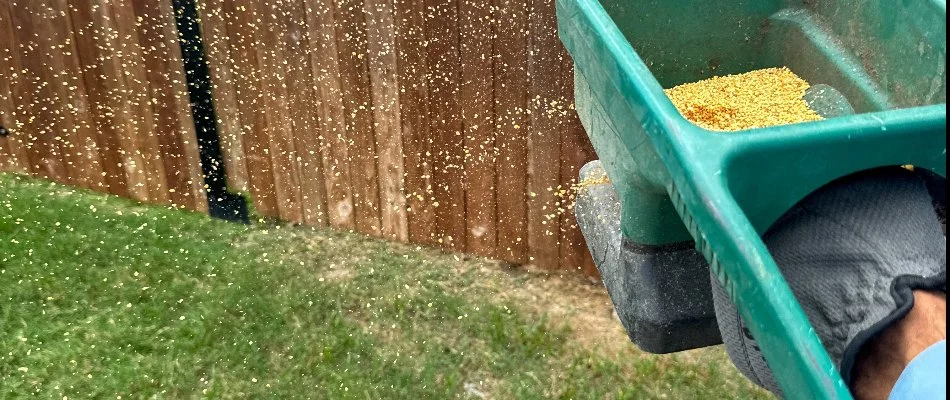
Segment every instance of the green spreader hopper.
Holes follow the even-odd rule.
[[[607,221],[603,233],[589,227],[584,231],[599,265],[613,264],[617,273],[604,273],[613,300],[635,303],[634,310],[620,316],[633,341],[649,352],[664,353],[715,344],[719,341],[710,299],[710,273],[736,306],[786,396],[806,398],[850,398],[850,394],[760,236],[799,201],[830,182],[853,173],[884,166],[912,165],[946,179],[946,1],[940,0],[557,0],[558,31],[575,64],[576,107],[619,201],[617,222]],[[820,90],[807,99],[825,120],[736,132],[710,132],[685,120],[662,89],[721,75],[741,73],[768,67],[787,67]],[[611,224],[619,225],[621,244],[609,243]],[[609,214],[610,204],[597,211]]]

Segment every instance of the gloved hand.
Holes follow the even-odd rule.
[[[900,168],[887,168],[865,172],[836,181],[808,197],[790,211],[764,236],[764,240],[798,301],[844,379],[850,386],[852,368],[862,345],[875,335],[906,315],[913,306],[913,290],[921,289],[946,292],[946,241],[925,184],[913,173]],[[751,380],[777,394],[779,389],[758,348],[741,321],[734,306],[714,279],[713,290],[718,322],[728,352],[735,365]]]

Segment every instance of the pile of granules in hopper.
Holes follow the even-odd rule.
[[[685,118],[704,128],[719,131],[733,131],[818,120],[822,119],[816,112],[809,108],[803,97],[810,85],[787,68],[769,68],[736,75],[716,77],[693,83],[684,84],[665,91],[676,107]]]

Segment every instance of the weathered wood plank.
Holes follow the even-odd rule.
[[[14,115],[15,119],[11,137],[19,140],[27,171],[34,175],[67,183],[66,166],[60,159],[59,142],[52,140],[46,124],[46,116],[35,117],[32,110],[34,105],[42,107],[39,102],[46,97],[42,91],[47,86],[41,84],[41,78],[32,72],[30,65],[37,62],[36,57],[25,57],[23,52],[38,49],[37,36],[33,29],[33,23],[29,16],[29,10],[16,0],[8,0],[5,9],[10,21],[10,38],[12,47],[10,61],[16,69],[10,81],[10,88],[12,100],[15,107]]]
[[[559,264],[559,221],[556,208],[557,199],[555,189],[560,183],[560,119],[558,111],[567,105],[559,103],[558,83],[560,79],[559,41],[556,32],[556,20],[553,0],[533,0],[529,21],[532,43],[529,59],[531,127],[528,138],[528,236],[531,262],[544,268],[556,268]]]
[[[450,0],[426,0],[427,19],[426,24],[427,48],[429,109],[430,113],[430,136],[432,140],[433,186],[436,220],[435,240],[444,247],[457,251],[466,251],[465,199],[464,142],[459,94],[460,84],[459,31],[457,2]]]
[[[404,241],[408,239],[406,200],[404,192],[404,175],[399,94],[397,58],[393,0],[364,0],[364,9],[366,18],[368,61],[372,95],[374,127],[377,146],[381,227],[382,236],[390,239]]]
[[[6,171],[12,171],[22,173],[29,173],[30,163],[21,139],[23,133],[20,127],[21,122],[17,118],[17,104],[19,100],[14,98],[12,87],[12,80],[21,79],[21,70],[14,32],[15,32],[10,12],[9,0],[0,0],[0,75],[5,78],[0,80],[0,123],[7,132],[7,136],[0,138],[0,151],[5,151],[0,162]]]
[[[133,2],[135,12],[139,22],[138,31],[146,67],[152,101],[153,114],[168,181],[170,202],[176,206],[207,212],[207,202],[198,151],[196,135],[186,87],[186,81],[171,3],[161,0],[143,0]]]
[[[337,59],[338,52],[335,23],[335,8],[332,0],[305,0],[308,34],[311,45],[310,56],[313,79],[316,83],[316,92],[317,98],[316,109],[320,122],[320,139],[323,152],[323,166],[327,197],[327,212],[331,226],[341,229],[355,229],[355,221],[353,196],[350,184],[349,142],[347,138],[341,84],[340,68]]]
[[[497,20],[494,69],[496,145],[498,152],[496,167],[496,176],[499,183],[496,187],[498,232],[498,257],[518,264],[528,262],[527,196],[527,137],[531,121],[528,109],[529,100],[528,53],[529,44],[528,13],[530,9],[530,0],[495,0]]]
[[[370,80],[367,59],[367,41],[365,16],[360,0],[335,0],[335,19],[338,63],[340,71],[346,136],[351,145],[349,152],[351,167],[350,181],[353,192],[357,231],[374,236],[381,236],[380,202],[377,164],[376,159],[377,149],[374,134]]]
[[[119,47],[114,54],[122,68],[123,73],[118,77],[124,81],[120,86],[124,88],[124,100],[127,104],[131,126],[131,134],[135,141],[136,162],[143,162],[136,167],[144,173],[148,191],[148,199],[153,203],[165,204],[170,202],[170,195],[165,167],[152,110],[152,98],[150,92],[145,60],[139,39],[137,20],[133,6],[129,2],[113,1],[111,5],[117,37],[115,45]]]
[[[293,127],[293,135],[295,151],[295,159],[297,166],[301,191],[300,199],[304,222],[310,225],[319,226],[327,226],[326,191],[320,135],[320,123],[318,115],[316,94],[309,54],[312,50],[308,34],[306,14],[303,2],[296,0],[286,4],[284,46],[286,50],[287,89],[289,114]]]
[[[76,184],[96,190],[104,191],[108,189],[100,151],[99,135],[97,134],[87,90],[83,77],[83,71],[80,63],[69,6],[66,0],[53,0],[46,4],[53,13],[52,17],[46,20],[52,43],[56,43],[57,49],[50,49],[47,68],[52,67],[55,96],[60,102],[59,114],[57,118],[59,137],[67,143],[64,156],[67,163],[71,163],[71,176]]]
[[[261,72],[266,125],[264,132],[268,139],[275,184],[275,193],[280,217],[284,220],[296,223],[303,222],[303,217],[300,201],[301,193],[293,140],[293,126],[288,108],[288,94],[286,80],[288,78],[284,44],[284,36],[287,30],[284,15],[287,11],[287,1],[273,1],[260,4],[259,13],[263,26],[258,56],[258,67]]]
[[[244,2],[237,0],[225,0],[225,17],[230,46],[230,53],[233,58],[233,77],[236,93],[245,163],[248,173],[248,190],[254,203],[256,214],[267,217],[278,217],[279,213],[268,139],[265,134],[266,121],[262,86],[257,47],[261,45],[259,39],[262,27],[258,10],[258,2]]]
[[[414,243],[432,244],[435,231],[434,195],[432,178],[433,170],[428,95],[428,68],[426,48],[419,43],[426,43],[425,0],[396,0],[395,6],[396,42],[398,57],[397,64],[398,74],[401,133],[404,158],[405,188],[408,218],[408,240]]]
[[[495,147],[494,96],[493,20],[492,1],[459,1],[459,8],[461,75],[460,102],[464,133],[466,249],[469,253],[486,257],[495,257],[497,240],[496,220]]]
[[[68,128],[62,131],[67,113],[62,110],[66,108],[67,100],[63,96],[61,77],[64,73],[65,65],[61,53],[65,38],[56,33],[63,31],[51,29],[51,25],[64,22],[54,7],[46,1],[17,1],[10,1],[10,9],[15,26],[23,77],[14,81],[15,97],[24,101],[24,113],[26,144],[33,172],[39,176],[61,182],[84,186],[78,154],[83,148],[83,142],[72,143],[73,135],[68,135]]]
[[[562,76],[560,87],[562,102],[567,104],[562,114],[563,126],[561,133],[561,167],[560,171],[562,190],[559,194],[561,218],[560,225],[560,269],[579,271],[590,276],[599,276],[578,225],[574,211],[574,203],[577,195],[571,188],[578,180],[580,168],[597,157],[575,110],[573,99],[573,64],[565,50],[562,50]]]
[[[97,140],[105,174],[105,181],[111,193],[144,201],[149,199],[143,160],[134,135],[130,104],[127,100],[123,65],[119,56],[122,50],[111,3],[103,0],[69,0],[79,60],[83,66],[82,74],[88,93],[92,115],[97,131]]]

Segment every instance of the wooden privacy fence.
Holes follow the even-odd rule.
[[[27,173],[57,181],[156,203],[164,203],[200,210],[207,208],[196,141],[171,5],[166,1],[22,0],[0,0],[0,122],[9,133],[0,139],[0,168]]]
[[[572,108],[572,66],[557,37],[553,0],[207,0],[198,2],[206,56],[211,72],[217,126],[229,188],[249,195],[258,214],[311,225],[320,225],[551,268],[594,270],[571,210],[571,189],[581,165],[595,156]],[[11,134],[0,140],[0,157],[4,167],[141,200],[205,209],[205,194],[171,0],[0,0],[0,45],[3,79],[0,83],[0,113]]]

